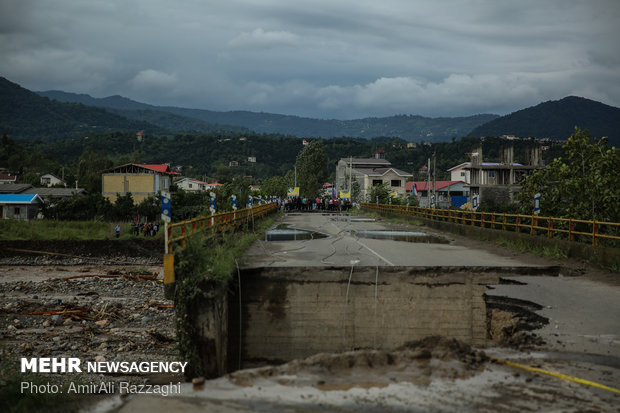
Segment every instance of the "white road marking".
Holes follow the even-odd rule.
[[[358,240],[353,237],[354,240],[360,245],[368,250],[375,255],[380,259],[387,263],[387,264],[391,266],[395,266],[395,264],[394,264],[385,258],[369,247],[362,243]]]

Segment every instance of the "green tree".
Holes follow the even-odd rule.
[[[101,172],[106,169],[112,167],[112,162],[103,151],[96,153],[90,146],[85,148],[78,162],[78,184],[90,193],[98,192],[101,193],[102,186]]]
[[[329,175],[328,170],[328,158],[322,141],[316,140],[307,145],[297,156],[296,165],[298,182],[300,189],[300,194],[304,196],[315,197],[319,195],[323,185],[326,181]]]
[[[607,137],[592,141],[587,131],[575,127],[575,132],[569,137],[564,147],[566,158],[556,158],[544,169],[536,171],[524,181],[520,195],[521,205],[525,213],[531,213],[534,194],[541,193],[541,215],[591,220],[611,221],[616,222],[620,219],[620,152],[614,147],[609,147]]]
[[[214,191],[216,195],[216,206],[218,212],[228,211],[232,211],[232,195],[237,196],[237,208],[240,209],[245,208],[248,199],[250,182],[246,179],[239,177],[234,177],[231,182],[224,184],[216,190]],[[208,212],[208,205],[207,210]]]
[[[136,213],[136,208],[133,197],[131,193],[127,193],[124,195],[119,195],[114,203],[113,208],[113,214],[115,219],[126,221],[131,221],[135,217]]]
[[[112,218],[112,205],[108,199],[103,197],[100,193],[93,193],[85,196],[76,194],[69,198],[65,198],[55,203],[45,203],[42,211],[45,218],[50,219],[81,221],[88,220],[102,220]]]
[[[231,182],[233,177],[233,175],[230,167],[221,165],[223,166],[218,167],[216,173],[216,177],[220,183],[224,183]]]
[[[136,211],[137,215],[141,217],[145,217],[149,221],[154,221],[159,217],[161,210],[160,202],[158,198],[154,196],[149,196],[140,202],[136,207]]]
[[[373,203],[377,202],[377,196],[378,198],[378,202],[382,204],[387,204],[389,199],[389,195],[392,191],[388,185],[384,184],[379,184],[381,185],[376,185],[371,189],[370,194],[370,202]]]
[[[286,176],[275,176],[271,178],[266,179],[261,185],[261,192],[268,196],[274,195],[276,196],[285,197],[287,194],[288,188],[294,186],[294,176],[292,171],[288,171]]]

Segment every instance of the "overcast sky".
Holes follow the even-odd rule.
[[[117,94],[147,103],[217,110],[246,110],[340,119],[399,114],[417,114],[427,116],[458,116],[486,113],[504,114],[545,101],[578,95],[620,107],[620,0],[354,0],[0,0],[0,75],[31,90],[61,90],[101,97]]]

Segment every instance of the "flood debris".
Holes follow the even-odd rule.
[[[5,347],[6,357],[17,360],[21,357],[75,357],[85,360],[137,361],[142,360],[174,361],[178,358],[172,301],[165,299],[158,271],[152,268],[126,266],[111,268],[105,265],[69,266],[64,265],[57,270],[54,266],[7,267],[0,278],[0,339]],[[150,377],[143,375],[116,375],[108,379],[117,381],[126,380],[137,383],[145,382]],[[15,280],[11,275],[11,270],[23,275],[23,280]],[[173,381],[183,381],[182,374]],[[67,272],[75,274],[67,276]]]

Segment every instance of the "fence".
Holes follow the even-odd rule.
[[[385,213],[413,216],[429,219],[502,230],[533,235],[545,235],[549,238],[560,237],[573,241],[590,242],[594,245],[598,245],[601,240],[616,242],[611,240],[620,240],[620,223],[605,222],[599,221],[580,220],[571,218],[559,218],[529,215],[481,212],[449,209],[438,209],[409,206],[363,203],[361,207]]]
[[[173,252],[176,244],[185,247],[187,238],[198,234],[219,233],[232,230],[261,217],[277,210],[277,203],[273,202],[268,204],[260,205],[255,207],[226,212],[217,213],[210,216],[202,216],[188,220],[180,221],[167,225],[166,234],[166,248],[164,256],[164,284],[170,284],[174,282],[174,257]]]

